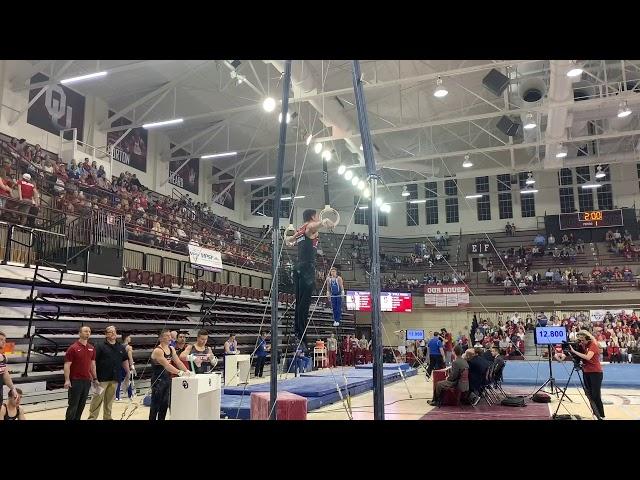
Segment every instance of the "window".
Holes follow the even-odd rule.
[[[569,168],[562,168],[558,173],[559,181],[559,185],[572,185],[573,183],[573,174],[571,169]]]
[[[256,184],[251,184],[251,199],[250,203],[252,214],[257,215],[271,217],[273,216],[275,187],[273,186],[262,188],[262,185]],[[291,211],[291,201],[286,201],[281,201],[280,218],[289,218]],[[282,188],[282,197],[290,196],[290,188]]]
[[[509,174],[504,174],[500,175],[497,175],[497,188],[498,192],[509,191],[511,191],[511,175]]]
[[[609,182],[608,184],[604,184],[599,188],[597,190],[598,208],[602,210],[609,210],[613,209],[612,186]]]
[[[583,166],[581,167],[576,167],[576,183],[578,184],[582,184],[586,183],[590,181],[590,171],[589,166]]]
[[[491,220],[490,201],[490,195],[483,195],[481,198],[477,199],[477,216],[479,221]]]
[[[521,195],[521,214],[522,218],[535,217],[535,194],[529,194]]]
[[[402,197],[407,200],[406,207],[406,222],[407,226],[415,226],[419,225],[419,208],[418,204],[412,204],[407,201],[412,200],[418,199],[418,187],[416,184],[412,184],[407,186],[407,190],[409,193],[409,197]]]
[[[575,210],[574,187],[565,187],[559,189],[560,193],[560,201],[561,213],[573,213]]]
[[[455,180],[445,180],[444,184],[445,194],[445,195],[450,196],[457,196],[458,194],[457,184]]]
[[[425,204],[426,212],[426,224],[431,225],[438,224],[439,220],[438,211],[437,188],[437,182],[429,182],[425,184],[425,196],[427,200]]]
[[[388,226],[388,214],[378,210],[378,225],[381,226]]]
[[[594,205],[593,198],[593,193],[592,189],[584,189],[580,188],[578,194],[579,205],[579,209],[581,212],[593,210]]]
[[[354,220],[355,224],[362,225],[368,225],[369,212],[368,208],[362,208],[362,206],[360,206],[356,211],[354,218]]]
[[[458,198],[446,198],[445,201],[446,223],[458,223],[459,219]]]
[[[489,193],[489,179],[488,175],[483,177],[476,177],[476,193]]]
[[[509,191],[509,193],[498,193],[499,213],[499,219],[509,219],[513,218],[512,199],[512,195]]]
[[[519,186],[521,190],[526,188],[529,186],[525,183],[528,177],[528,173],[530,172],[521,172],[519,173],[518,174],[518,180]]]

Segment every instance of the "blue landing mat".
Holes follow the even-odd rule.
[[[503,376],[505,385],[541,385],[549,376],[548,362],[538,361],[528,362],[515,361],[507,361]],[[640,364],[603,364],[604,373],[602,387],[607,388],[640,388]],[[558,384],[566,384],[572,368],[572,362],[568,361],[562,362],[553,361],[552,366],[553,375]],[[570,386],[579,386],[579,380],[574,372]]]
[[[336,389],[336,384],[329,371],[325,370],[306,374],[297,378],[278,382],[278,391],[286,391],[307,397],[307,410],[311,411],[340,401],[340,397]],[[250,419],[250,395],[252,391],[269,391],[269,383],[248,386],[242,395],[243,387],[229,387],[225,389],[221,399],[221,416],[230,418]],[[357,371],[351,367],[345,374],[350,395],[357,395],[373,389],[372,369]],[[321,396],[316,395],[312,396],[297,393],[302,389],[308,389],[313,385],[325,392],[329,392]],[[396,372],[385,372],[384,379],[385,384],[392,383],[401,379],[396,367]],[[410,369],[403,372],[406,378],[417,374],[417,370]],[[337,369],[333,371],[341,387],[344,381],[342,374],[338,375]],[[316,393],[314,390],[308,393]]]
[[[397,371],[399,365],[401,370],[405,371],[410,369],[411,367],[409,364],[405,363],[399,363],[401,364],[393,363],[383,363],[383,368],[386,369],[392,369]],[[356,365],[355,368],[358,369],[368,369],[372,370],[373,368],[373,364],[366,364],[362,365]]]

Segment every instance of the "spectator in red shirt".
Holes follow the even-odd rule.
[[[36,207],[35,215],[37,215],[38,196],[38,192],[35,184],[31,183],[31,174],[25,173],[17,183],[19,198],[21,202],[18,207],[19,212],[26,214],[21,217],[21,224],[27,224],[27,215],[32,209],[32,207]],[[28,224],[33,224],[32,216]]]
[[[82,326],[79,331],[79,339],[69,347],[65,355],[64,368],[64,377],[65,379],[64,388],[68,390],[68,407],[66,413],[66,420],[80,420],[87,400],[92,381],[97,388],[99,385],[96,370],[96,354],[95,347],[87,341],[91,334],[91,329],[87,326]]]
[[[441,328],[441,332],[443,340],[443,346],[445,354],[445,366],[450,366],[452,362],[453,345],[453,341],[452,336],[445,328]]]
[[[601,397],[601,386],[603,378],[603,370],[599,359],[600,348],[595,339],[587,330],[581,330],[577,335],[581,346],[584,353],[578,352],[570,345],[570,349],[572,353],[583,360],[583,367],[585,390],[588,396],[591,401],[594,413],[600,420],[606,417]]]

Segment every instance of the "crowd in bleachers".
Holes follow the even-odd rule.
[[[397,271],[390,275],[383,275],[381,280],[383,290],[410,290],[429,285],[455,285],[466,282],[468,276],[466,272],[462,271],[457,271],[453,273],[449,273],[445,271],[437,273],[425,272],[421,280],[414,276],[410,277],[398,276]]]
[[[270,248],[264,243],[256,244],[242,239],[241,233],[232,227],[227,218],[216,215],[206,203],[196,202],[188,195],[177,198],[170,198],[151,191],[142,184],[134,173],[124,172],[109,180],[104,168],[86,158],[80,164],[73,161],[68,165],[60,161],[52,154],[43,151],[38,144],[33,148],[22,139],[13,139],[1,143],[0,150],[4,159],[0,175],[0,195],[19,199],[15,191],[21,187],[16,179],[26,173],[37,191],[52,196],[51,207],[69,214],[82,215],[95,210],[104,210],[122,214],[125,218],[128,240],[186,254],[189,241],[221,252],[226,262],[266,271],[270,263],[266,258]],[[24,210],[19,207],[3,211],[3,219],[23,223],[27,221],[26,216],[14,215]],[[37,215],[37,206],[29,206],[31,215]]]
[[[495,322],[487,318],[479,318],[474,314],[469,334],[470,338],[474,345],[488,348],[492,346],[496,346],[505,351],[507,356],[523,356],[525,352],[525,345],[524,341],[526,332],[533,324],[533,319],[529,316],[523,319],[516,312],[512,316],[504,321],[501,317]]]
[[[632,237],[628,230],[625,230],[623,235],[617,228],[616,231],[608,230],[606,234],[605,239],[608,244],[608,251],[617,255],[622,256],[627,260],[638,259],[640,256],[640,246],[633,243]]]

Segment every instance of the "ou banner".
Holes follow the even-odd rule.
[[[428,285],[424,287],[425,305],[427,307],[449,308],[454,307],[469,306],[469,288],[465,285],[444,285],[434,286]]]
[[[623,315],[632,316],[635,310],[632,309],[615,309],[611,310],[590,310],[590,322],[603,322],[605,316],[607,312],[615,317],[618,315]]]
[[[221,272],[223,269],[221,254],[220,252],[205,248],[193,243],[189,243],[188,245],[190,261],[193,266],[207,270],[217,272]]]

